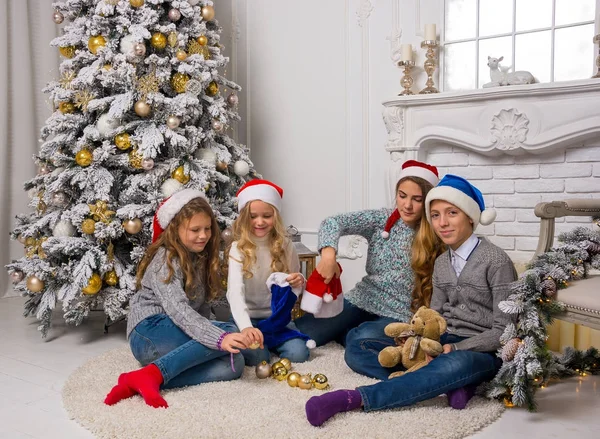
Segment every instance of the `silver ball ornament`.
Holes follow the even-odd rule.
[[[263,361],[255,367],[255,371],[256,375],[259,379],[263,379],[267,378],[271,375],[272,371],[272,370],[271,366],[265,361]]]
[[[233,169],[235,174],[241,177],[248,175],[250,169],[248,163],[242,160],[239,160],[234,163],[234,165]]]
[[[50,169],[47,164],[42,164],[39,166],[38,173],[40,175],[45,175],[50,173],[51,172]]]
[[[133,218],[135,219],[128,219],[123,222],[123,226],[126,232],[130,234],[135,234],[139,233],[142,229],[143,225],[142,221],[138,218]]]
[[[181,12],[177,9],[175,8],[173,8],[169,10],[168,15],[169,19],[174,22],[178,21],[181,17]]]
[[[215,152],[213,150],[206,148],[201,148],[196,151],[194,155],[196,159],[202,160],[206,161],[213,166],[216,165],[217,160],[217,156]]]
[[[97,129],[102,136],[108,137],[115,130],[120,127],[121,123],[120,119],[116,118],[112,118],[106,113],[100,116],[96,124]]]
[[[12,272],[11,271],[10,276],[11,280],[13,284],[16,284],[22,281],[24,277],[24,276],[23,272],[19,270],[16,270]]]
[[[143,43],[137,43],[134,45],[133,52],[138,56],[144,56],[146,53],[146,45]]]
[[[175,129],[179,127],[180,123],[180,118],[172,115],[168,117],[166,123],[168,128],[173,129]]]
[[[227,98],[227,102],[230,107],[235,107],[237,106],[239,102],[239,98],[235,93],[231,93]]]
[[[68,198],[65,192],[61,191],[58,191],[52,195],[52,204],[55,206],[59,207],[64,206],[67,202]]]
[[[151,106],[146,102],[141,100],[136,102],[134,106],[134,110],[137,115],[141,117],[148,117],[151,111]]]
[[[215,132],[220,133],[222,133],[224,129],[224,125],[223,124],[220,120],[216,119],[212,121],[212,128]]]
[[[230,227],[226,227],[221,233],[221,237],[224,242],[228,244],[229,243],[232,241],[233,237],[233,232],[231,228]]]
[[[61,12],[57,10],[56,12],[55,10],[52,16],[53,20],[56,24],[61,24],[64,20],[64,16]]]
[[[70,221],[66,220],[60,220],[55,226],[53,230],[53,237],[71,237],[75,235],[76,229]]]
[[[154,165],[154,160],[151,158],[144,158],[141,165],[144,170],[149,170],[153,169]]]

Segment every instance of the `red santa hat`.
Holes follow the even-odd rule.
[[[255,200],[259,200],[274,206],[281,213],[283,192],[282,188],[267,180],[259,179],[253,179],[244,184],[237,192],[238,206],[238,213],[250,202]]]
[[[343,309],[343,296],[342,285],[339,277],[334,276],[328,284],[325,283],[325,278],[315,269],[307,280],[301,303],[301,309],[312,314],[317,318],[328,318],[333,317],[341,313]],[[342,269],[338,262],[338,265],[341,275]]]
[[[196,198],[202,198],[206,200],[206,196],[199,190],[188,188],[177,192],[164,200],[159,206],[153,218],[153,224],[152,243],[154,243],[167,227],[172,220],[187,203]]]
[[[439,181],[439,177],[437,167],[426,163],[413,160],[404,161],[398,180],[408,177],[418,177],[425,180],[435,187]],[[385,239],[389,238],[389,233],[394,225],[400,218],[400,212],[395,208],[393,212],[387,220],[384,229],[381,233],[381,236]]]

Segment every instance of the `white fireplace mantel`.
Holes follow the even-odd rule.
[[[393,188],[402,164],[407,159],[426,160],[428,147],[444,145],[459,147],[490,156],[505,154],[518,155],[544,152],[574,144],[600,135],[600,80],[589,79],[549,84],[538,84],[500,87],[461,92],[403,96],[384,102],[383,116],[388,133],[385,149],[390,153],[392,162],[388,174],[388,187]]]

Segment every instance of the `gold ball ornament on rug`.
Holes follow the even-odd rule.
[[[201,13],[202,17],[205,21],[209,21],[213,20],[215,16],[215,12],[214,7],[209,5],[206,5],[201,8]]]
[[[205,91],[208,96],[213,97],[217,95],[219,91],[219,87],[217,83],[215,81],[211,81]]]
[[[117,135],[116,135],[114,139],[114,142],[116,146],[119,150],[124,150],[122,151],[129,149],[131,146],[131,142],[130,137],[128,133],[121,133]]]
[[[292,365],[291,361],[287,358],[281,358],[279,361],[288,371],[292,369]]]
[[[315,388],[319,390],[325,390],[329,388],[328,378],[323,374],[318,373],[314,376],[312,380],[312,383]]]
[[[138,8],[144,5],[145,1],[146,0],[130,0],[130,5],[134,8]]]
[[[163,34],[159,32],[156,32],[152,35],[151,40],[151,46],[155,48],[161,50],[165,48],[167,44],[167,37]]]
[[[82,292],[87,295],[93,295],[97,294],[100,290],[102,286],[102,280],[99,274],[98,273],[94,273],[88,281],[88,283],[86,287],[82,288]]]
[[[92,219],[91,218],[87,218],[82,222],[81,226],[83,233],[87,234],[88,235],[92,235],[95,231],[95,226],[96,222]]]
[[[137,218],[133,219],[128,219],[123,222],[123,227],[127,233],[131,234],[135,234],[139,233],[142,229],[143,225],[141,219]]]
[[[63,47],[59,47],[59,53],[66,58],[72,59],[75,55],[76,50],[75,46],[61,46]]]
[[[259,342],[255,342],[251,344],[248,347],[248,349],[250,349],[254,350],[259,348],[260,347],[260,343]]]
[[[104,283],[109,286],[113,286],[117,285],[119,279],[115,271],[111,270],[112,271],[107,272],[104,277]]]
[[[93,155],[91,151],[87,149],[81,149],[81,150],[77,152],[75,159],[76,163],[80,166],[82,167],[86,167],[90,165],[92,163],[93,159]]]
[[[182,166],[177,167],[172,173],[172,178],[173,178],[179,182],[184,185],[188,183],[190,179],[189,175],[185,174],[184,167]]]
[[[282,381],[286,379],[287,378],[288,372],[285,368],[286,367],[280,366],[282,367],[274,368],[273,366],[273,377],[278,381]]]
[[[99,36],[93,36],[88,39],[88,48],[92,54],[96,55],[99,49],[106,46],[106,39],[101,35],[97,35]]]
[[[60,102],[59,105],[59,111],[64,114],[71,114],[75,112],[76,108],[74,104],[70,102]]]
[[[298,387],[301,376],[299,373],[295,372],[291,372],[287,377],[287,382],[290,387]]]
[[[272,370],[271,366],[265,361],[263,361],[255,367],[255,371],[256,375],[259,379],[263,379],[267,378],[271,375],[272,371]]]
[[[146,102],[142,100],[138,101],[134,104],[134,110],[137,115],[141,117],[146,117],[150,115],[151,110],[151,106]]]
[[[312,379],[310,374],[306,374],[308,375],[303,375],[301,376],[299,381],[298,382],[298,387],[302,389],[307,390],[312,389],[313,384],[312,383]]]
[[[171,78],[171,86],[176,93],[184,93],[186,90],[186,86],[190,78],[189,75],[183,73],[177,72]]]
[[[277,361],[272,364],[273,371],[274,370],[278,368],[282,368],[281,367],[285,368],[285,366],[281,361]],[[287,371],[287,368],[286,369]]]
[[[45,288],[45,284],[44,281],[35,276],[30,276],[27,278],[26,285],[27,289],[32,292],[36,293],[40,292]]]

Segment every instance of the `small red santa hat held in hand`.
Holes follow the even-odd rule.
[[[283,190],[282,188],[267,180],[261,179],[253,179],[244,184],[237,192],[238,206],[238,213],[251,201],[259,200],[274,206],[281,213],[282,204]]]
[[[333,317],[339,314],[343,311],[343,293],[341,281],[339,277],[334,276],[328,284],[325,283],[325,278],[315,269],[308,278],[302,298],[300,308],[305,311],[313,314],[315,318],[328,318]],[[339,271],[341,276],[342,268],[338,262]]]
[[[426,163],[413,160],[409,160],[404,162],[399,176],[398,181],[406,177],[418,177],[423,179],[430,183],[434,187],[439,183],[439,177],[437,167]],[[381,235],[384,239],[388,239],[391,229],[401,216],[397,208],[396,208],[387,220],[384,229],[381,233]]]
[[[153,218],[153,224],[152,243],[154,243],[167,227],[172,220],[187,203],[196,198],[202,198],[206,200],[206,196],[199,190],[188,188],[177,192],[164,200],[159,206]]]

